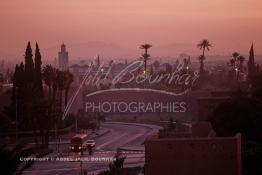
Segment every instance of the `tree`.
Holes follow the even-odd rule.
[[[236,97],[220,105],[215,109],[211,118],[211,121],[213,128],[217,134],[217,136],[233,136],[238,133],[241,133],[245,140],[246,139],[256,141],[261,140],[262,136],[261,134],[262,132],[262,105],[261,101],[253,98],[247,97]]]
[[[100,58],[98,54],[97,59],[97,69],[99,67],[101,63],[100,62]]]
[[[146,74],[147,68],[147,61],[149,60],[150,56],[148,53],[148,49],[152,47],[152,45],[148,44],[144,44],[140,46],[140,50],[141,49],[145,50],[144,54],[142,54],[142,59],[144,62],[144,71]]]
[[[258,68],[255,64],[255,60],[254,49],[253,43],[252,43],[249,53],[248,68],[248,79],[252,84],[253,79],[257,76],[256,75],[259,71],[259,66]]]
[[[33,62],[33,58],[32,49],[29,41],[25,53],[25,66],[22,62],[19,67],[17,64],[16,67],[13,79],[13,92],[12,103],[9,109],[15,109],[13,110],[18,116],[19,122],[19,126],[21,130],[33,130],[35,135],[35,140],[36,144],[38,141],[37,139],[38,135],[36,131],[39,129],[43,136],[43,130],[47,121],[45,121],[46,113],[47,108],[45,104],[42,80],[42,72],[41,67],[42,63],[40,50],[36,42],[35,57]],[[43,142],[43,137],[42,138],[42,144]]]
[[[237,58],[241,55],[237,52],[233,52],[235,53],[232,53],[232,57],[233,57],[236,62],[237,60]]]
[[[201,56],[198,58],[200,61],[200,73],[204,73],[204,65],[203,61],[205,60],[205,53],[206,49],[208,52],[210,49],[211,46],[212,48],[212,44],[206,39],[201,40],[203,41],[199,41],[201,42],[197,44],[197,47],[201,50],[203,51]]]
[[[25,58],[25,77],[28,82],[26,83],[32,83],[34,80],[34,67],[33,58],[32,49],[29,41],[26,49]]]
[[[229,64],[231,68],[231,70],[233,70],[234,72],[235,66],[235,60],[234,59],[230,59]]]
[[[241,55],[238,57],[239,67],[239,71],[242,72],[243,72],[244,68],[243,69],[243,64],[245,60],[245,57]]]
[[[238,81],[239,77],[239,73],[242,72],[243,72],[244,68],[243,69],[243,64],[245,60],[245,57],[241,55],[237,52],[234,52],[232,55],[233,59],[230,60],[230,64],[232,68],[233,71],[235,71],[236,78]]]
[[[19,166],[23,163],[20,161],[20,157],[25,157],[29,156],[32,152],[32,149],[28,148],[24,148],[26,147],[22,145],[17,145],[14,147],[10,149],[10,148],[8,149],[7,145],[3,144],[1,144],[0,147],[0,158],[1,170],[1,174],[10,175],[16,174],[20,174],[22,172],[18,172]]]
[[[204,60],[206,59],[205,56],[201,55],[198,57],[198,59],[200,62],[200,75],[203,75],[204,71],[205,73],[204,68]]]
[[[232,54],[233,60],[232,58],[231,63],[233,63],[233,69],[234,71],[237,67],[237,58],[241,55],[237,52],[235,52]]]
[[[262,100],[262,72],[259,73],[259,74],[254,77],[253,76],[251,91],[252,96],[257,98],[261,100]]]
[[[66,71],[65,74],[66,78],[65,87],[65,107],[67,104],[68,100],[68,96],[69,90],[71,86],[71,85],[73,82],[73,75],[68,71]]]
[[[262,159],[262,146],[260,143],[252,142],[247,142],[242,144],[242,159],[243,175],[251,175],[249,174],[256,175],[261,175],[262,173],[262,169],[261,165]]]
[[[127,174],[129,174],[125,172],[123,168],[124,163],[125,159],[125,157],[120,156],[119,153],[117,153],[114,158],[116,159],[112,162],[114,163],[110,163],[109,166],[109,171],[106,171],[101,174],[108,175],[116,175],[120,174],[118,175],[124,174],[122,175]]]
[[[40,50],[37,43],[36,42],[35,58],[35,85],[36,87],[38,92],[37,96],[41,97],[39,98],[43,97],[43,91],[42,76],[42,71],[41,64],[42,66],[41,55]]]
[[[66,72],[62,71],[57,71],[57,78],[56,76],[57,85],[59,92],[59,104],[61,105],[60,108],[62,112],[63,102],[62,104],[63,98],[63,92],[66,88],[67,82]]]
[[[44,82],[48,87],[48,102],[47,109],[46,124],[44,136],[45,137],[44,142],[45,142],[45,146],[48,147],[49,135],[49,131],[52,125],[55,111],[55,106],[56,104],[53,97],[53,94],[52,94],[54,91],[53,87],[55,83],[56,72],[55,68],[54,68],[50,65],[46,65],[43,69],[43,77],[42,77]]]
[[[43,79],[45,83],[48,87],[48,93],[49,103],[51,103],[52,95],[52,88],[54,81],[55,73],[55,69],[50,65],[46,65],[43,69]]]

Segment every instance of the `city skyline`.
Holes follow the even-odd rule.
[[[167,0],[161,1],[150,1],[146,0],[140,1],[123,1],[115,0],[108,2],[103,0],[98,2],[77,0],[78,1],[49,1],[40,2],[29,0],[22,1],[11,1],[1,2],[1,16],[2,26],[0,30],[0,36],[2,40],[0,53],[3,58],[20,58],[23,54],[24,46],[29,40],[38,42],[42,49],[45,59],[52,59],[57,53],[59,46],[63,41],[67,43],[68,47],[73,46],[94,43],[102,43],[102,46],[93,44],[90,52],[86,52],[81,48],[69,50],[73,57],[88,56],[88,53],[99,52],[104,52],[112,57],[135,57],[140,55],[138,48],[139,45],[146,42],[153,44],[152,55],[157,56],[174,56],[185,52],[189,54],[197,55],[199,51],[195,46],[201,39],[208,38],[214,45],[213,49],[207,54],[214,55],[231,55],[232,52],[237,51],[244,54],[247,53],[252,42],[254,42],[256,53],[259,54],[262,47],[262,38],[258,36],[262,28],[260,21],[262,17],[261,9],[262,3],[256,0],[249,1],[245,0],[238,1],[232,0],[228,2],[224,0],[220,1],[209,1],[205,0],[197,1],[190,0],[186,2],[180,0],[175,2]],[[112,51],[103,51],[103,47],[109,50],[113,47]]]

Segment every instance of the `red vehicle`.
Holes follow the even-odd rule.
[[[87,145],[88,135],[86,134],[78,134],[74,136],[74,138],[73,136],[71,140],[71,144],[70,148],[72,152],[82,152],[86,150],[87,149]]]

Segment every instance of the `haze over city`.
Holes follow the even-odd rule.
[[[76,0],[58,1],[48,0],[44,1],[26,0],[21,1],[17,0],[10,1],[2,1],[0,7],[0,19],[1,23],[0,34],[1,42],[0,53],[2,58],[10,58],[20,59],[24,53],[25,46],[28,40],[37,41],[42,48],[45,59],[52,59],[57,56],[57,51],[61,43],[65,42],[68,46],[71,58],[86,57],[90,57],[99,54],[105,57],[118,57],[137,58],[141,54],[137,51],[140,44],[146,42],[151,43],[155,46],[151,49],[151,55],[155,57],[176,56],[182,53],[197,55],[199,51],[196,46],[200,39],[207,38],[213,42],[214,48],[207,54],[212,55],[221,55],[230,56],[233,49],[243,54],[247,54],[251,43],[255,42],[255,49],[259,51],[262,49],[262,38],[259,33],[262,29],[262,14],[261,10],[262,6],[262,2],[258,0],[197,0],[189,0],[185,1],[181,0],[174,1],[170,0],[139,0],[127,1],[117,0],[105,1],[107,0],[95,1]]]
[[[0,174],[7,175],[21,174],[26,175],[262,175],[262,170],[262,30],[262,0],[256,0],[43,0],[0,0],[0,129]]]

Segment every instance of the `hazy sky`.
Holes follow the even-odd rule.
[[[262,0],[0,0],[0,37],[1,41],[0,48],[0,54],[4,55],[8,54],[20,56],[24,51],[26,43],[29,39],[33,42],[38,41],[42,49],[50,48],[58,46],[63,41],[68,44],[72,44],[85,43],[91,41],[101,41],[109,43],[114,43],[129,49],[135,49],[139,44],[147,42],[151,43],[155,46],[160,46],[174,43],[189,44],[188,46],[193,48],[181,48],[187,50],[197,49],[193,46],[203,38],[207,38],[213,43],[214,47],[209,54],[227,54],[238,51],[246,54],[253,40],[257,53],[262,53]]]

